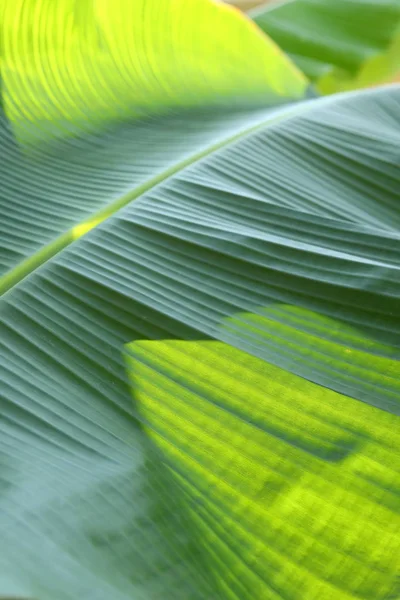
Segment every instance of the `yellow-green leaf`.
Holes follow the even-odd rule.
[[[236,9],[211,0],[191,0],[189,11],[186,0],[98,0],[94,3],[90,0],[17,0],[5,4],[2,25],[4,48],[2,60],[2,77],[4,82],[6,111],[14,126],[19,140],[44,138],[58,134],[68,135],[77,129],[92,129],[102,123],[164,112],[172,107],[183,107],[250,102],[274,103],[302,97],[307,84],[306,79],[272,41]]]
[[[400,433],[397,417],[305,380],[235,348],[219,342],[137,341],[127,346],[127,361],[135,402],[149,436],[161,451],[166,466],[172,474],[171,497],[178,493],[185,497],[185,509],[201,546],[210,574],[223,598],[247,600],[275,600],[286,598],[345,600],[394,598],[399,594],[400,556]]]

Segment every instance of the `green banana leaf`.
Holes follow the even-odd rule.
[[[359,88],[390,81],[400,73],[400,0],[289,0],[269,3],[263,7],[253,9],[252,17],[259,27],[270,36],[288,55],[316,86],[321,93],[325,94]]]
[[[57,83],[57,53],[52,46],[52,69],[48,76],[56,110],[22,119],[24,102],[17,78],[5,76],[5,109],[0,126],[3,159],[0,164],[1,206],[0,392],[0,596],[43,599],[192,600],[244,598],[395,598],[399,593],[399,489],[400,335],[399,86],[276,107],[271,105],[301,97],[307,84],[289,62],[276,55],[292,92],[279,95],[265,73],[265,107],[260,106],[259,84],[247,85],[248,105],[228,101],[246,81],[245,70],[234,71],[224,106],[214,104],[209,90],[204,108],[178,101],[154,110],[150,103],[144,119],[128,99],[121,114],[102,115],[98,104],[87,103],[90,132],[74,111],[78,96],[61,116],[65,89]],[[272,46],[235,11],[228,38],[237,49],[244,30],[262,40],[268,57]],[[217,57],[228,68],[233,58],[228,48]],[[14,54],[24,57],[24,44],[15,37]],[[203,11],[227,9],[202,1]],[[193,65],[202,86],[206,74]],[[52,11],[54,3],[33,3]],[[187,11],[176,11],[176,19],[184,19]],[[148,66],[147,80],[158,73]],[[97,64],[96,52],[85,65]]]
[[[398,130],[399,87],[361,94],[311,101],[276,118],[259,115],[259,129],[254,131],[255,113],[249,113],[250,133],[241,126],[241,138],[194,160],[117,212],[11,287],[3,296],[1,305],[2,435],[3,468],[2,509],[3,570],[28,597],[148,598],[232,597],[227,573],[240,579],[239,566],[214,542],[206,554],[200,530],[191,523],[185,490],[160,469],[168,462],[160,447],[148,450],[136,422],[147,420],[138,406],[132,406],[122,357],[123,345],[135,340],[182,340],[217,339],[239,349],[229,362],[221,349],[222,372],[231,372],[244,349],[259,357],[253,368],[275,387],[279,379],[271,364],[285,369],[285,401],[314,416],[314,431],[304,415],[303,442],[297,430],[276,429],[279,416],[271,415],[267,441],[282,438],[306,457],[305,478],[292,493],[311,491],[316,482],[315,468],[328,469],[331,486],[339,485],[329,509],[321,505],[319,526],[323,531],[327,512],[340,504],[340,486],[358,469],[347,461],[363,462],[361,484],[356,477],[349,499],[360,497],[359,504],[339,514],[337,528],[345,518],[355,523],[348,533],[358,550],[339,535],[324,546],[329,558],[329,584],[319,583],[340,598],[384,598],[388,589],[396,589],[398,531],[392,529],[398,517],[399,403],[399,335]],[[293,549],[286,534],[278,550],[281,558],[299,563],[296,571],[287,566],[280,584],[273,583],[276,597],[297,586],[299,571],[306,571],[304,596],[312,597],[311,587],[323,574],[323,555],[310,544],[308,554],[293,556],[299,535],[307,545],[317,534],[302,538],[303,524],[296,533],[298,514],[293,512]],[[357,553],[366,547],[362,534],[367,526],[389,548],[378,561],[368,550],[362,562]],[[254,536],[248,541],[244,519],[242,534],[231,528],[232,543],[251,550]],[[302,392],[310,401],[301,403],[301,381],[291,372],[315,382]],[[335,432],[328,434],[331,407],[336,404]],[[146,379],[163,391],[155,367]],[[84,192],[99,173],[87,168]],[[338,566],[346,552],[354,555],[345,564],[346,578]],[[275,462],[263,454],[263,469],[274,469]],[[213,456],[217,470],[224,465],[222,452]],[[258,416],[251,412],[243,417],[250,427]],[[365,517],[357,521],[357,506],[365,508]],[[358,578],[349,577],[356,564],[361,565]],[[224,423],[230,436],[236,435],[230,421]],[[132,129],[132,152],[139,132]],[[276,477],[289,468],[283,460]],[[211,511],[208,526],[220,517]],[[176,413],[176,428],[186,418]],[[128,147],[125,129],[120,147]],[[215,486],[209,483],[207,491],[213,498]],[[241,401],[252,398],[251,387]],[[329,423],[317,423],[319,413]],[[225,586],[213,575],[217,569]]]

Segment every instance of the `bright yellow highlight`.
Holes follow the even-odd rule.
[[[348,600],[371,598],[378,600],[399,595],[400,555],[400,431],[398,417],[314,384],[220,342],[138,341],[127,346],[127,365],[133,388],[134,400],[150,436],[161,450],[177,486],[170,493],[183,495],[197,541],[202,549],[207,569],[227,598],[255,599]]]
[[[72,230],[72,235],[74,240],[79,238],[87,233],[96,227],[105,220],[106,217],[100,217],[98,218],[92,219],[74,227]]]
[[[240,100],[267,103],[303,97],[307,83],[304,77],[289,60],[252,22],[231,7],[209,0],[162,0],[96,0],[56,0],[15,0],[5,4],[2,28],[4,51],[2,66],[7,114],[13,123],[19,139],[48,138],[57,135],[71,135],[109,121],[160,113],[173,107],[205,106],[216,103],[229,105]]]

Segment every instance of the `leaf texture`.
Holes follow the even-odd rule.
[[[217,342],[137,341],[127,347],[127,365],[131,377],[135,402],[145,423],[149,436],[162,451],[165,463],[172,474],[175,488],[185,499],[185,509],[213,576],[221,593],[227,598],[253,599],[304,598],[344,599],[371,598],[382,600],[400,593],[398,576],[400,571],[400,432],[397,418],[316,385],[225,344]]]
[[[268,108],[252,112],[235,111],[225,114],[219,111],[199,111],[138,120],[112,127],[101,134],[84,136],[42,149],[37,156],[26,155],[15,141],[4,113],[0,131],[4,154],[0,169],[2,185],[0,198],[2,217],[1,224],[0,289],[2,293],[28,272],[121,208],[173,173],[234,138],[275,117]]]

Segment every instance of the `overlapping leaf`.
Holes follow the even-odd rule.
[[[255,22],[285,50],[292,59],[315,84],[321,93],[327,93],[364,87],[392,80],[400,71],[400,0],[290,0],[285,2],[277,2],[255,9],[253,16]]]
[[[127,362],[133,385],[134,397],[151,437],[163,453],[164,460],[173,475],[176,490],[185,498],[184,510],[202,547],[204,558],[221,594],[228,598],[253,599],[321,597],[327,599],[373,598],[377,600],[395,596],[399,593],[400,517],[400,432],[397,418],[314,384],[220,342],[138,341],[128,346]]]

